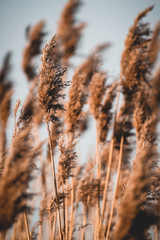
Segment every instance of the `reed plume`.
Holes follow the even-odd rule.
[[[10,114],[11,104],[11,99],[13,92],[13,85],[9,78],[9,74],[11,69],[11,62],[10,64],[11,52],[7,53],[3,61],[3,62],[2,66],[0,70],[0,140],[1,138],[0,144],[1,164],[3,168],[4,160],[4,158],[3,157],[5,153],[6,143],[7,142],[6,137],[6,131],[8,118]]]
[[[156,111],[152,112],[153,107],[151,99],[151,93],[146,84],[144,84],[145,88],[142,88],[141,92],[138,93],[138,97],[135,111],[134,116],[134,123],[136,130],[138,145],[137,153],[135,161],[133,163],[133,171],[132,173],[119,209],[117,223],[115,227],[115,230],[113,239],[145,239],[145,232],[149,227],[151,225],[156,223],[159,219],[158,215],[153,212],[148,210],[146,197],[148,193],[153,180],[152,177],[155,172],[158,160],[158,156],[156,142],[156,130],[157,120],[155,117]],[[140,225],[136,225],[138,221],[144,223]],[[130,208],[130,214],[127,216],[127,212]],[[130,202],[132,204],[127,204]],[[150,98],[147,97],[150,96]]]
[[[101,106],[100,111],[98,118],[99,124],[99,138],[100,142],[105,142],[109,128],[111,120],[112,120],[113,115],[111,111],[112,107],[115,97],[115,92],[117,87],[117,83],[114,83],[114,84],[110,86],[106,94],[104,101]]]
[[[59,110],[65,110],[61,102],[60,104],[60,100],[64,98],[63,89],[69,84],[63,82],[62,79],[66,69],[62,67],[60,63],[60,59],[57,56],[55,51],[56,43],[56,37],[53,37],[51,41],[47,44],[43,50],[42,61],[41,69],[39,74],[40,80],[40,84],[38,88],[38,100],[44,112],[44,117],[45,121],[50,121],[54,122],[58,120],[56,116],[56,112]]]
[[[121,63],[121,83],[123,91],[124,98],[124,102],[119,114],[117,117],[114,131],[115,147],[120,149],[121,141],[123,141],[123,145],[122,148],[126,147],[127,153],[130,151],[130,146],[128,149],[129,139],[133,134],[132,131],[133,127],[132,122],[133,114],[136,104],[137,97],[137,93],[142,87],[145,83],[149,85],[149,78],[154,62],[151,62],[150,53],[151,35],[151,31],[148,23],[142,23],[141,19],[146,16],[147,13],[153,9],[152,5],[140,13],[138,15],[134,22],[134,25],[129,29],[129,33],[125,41],[125,48],[122,54]],[[125,168],[129,167],[128,160],[127,162],[121,159],[123,165],[126,164]],[[107,235],[106,239],[108,239],[111,221],[109,221],[109,226],[107,231]],[[116,198],[116,193],[115,191],[114,198],[114,203]],[[119,189],[116,186],[116,191]],[[114,209],[112,207],[112,214]],[[118,179],[120,173],[119,170]]]
[[[107,43],[98,45],[77,67],[70,64],[71,57],[77,55],[77,51],[85,23],[77,21],[77,14],[82,4],[82,0],[68,0],[59,20],[56,34],[45,46],[42,51],[39,73],[35,62],[41,51],[41,47],[46,33],[44,32],[45,22],[41,21],[31,28],[30,25],[26,30],[27,44],[23,52],[22,67],[27,79],[31,83],[28,94],[21,109],[21,101],[18,100],[14,110],[14,127],[12,141],[9,146],[7,137],[8,118],[12,112],[11,105],[13,90],[13,85],[9,75],[11,68],[10,60],[11,54],[6,54],[0,72],[0,204],[0,239],[29,239],[54,239],[67,240],[78,239],[135,240],[151,240],[154,234],[157,240],[160,227],[160,176],[158,140],[160,109],[160,68],[153,74],[159,55],[160,37],[160,22],[152,30],[149,23],[145,21],[145,17],[153,10],[152,6],[139,13],[129,30],[121,58],[119,83],[115,82],[108,84],[109,72],[101,69],[103,51],[111,45]],[[90,127],[94,116],[97,138],[81,134]],[[39,176],[38,181],[39,186],[36,201],[30,204],[29,199],[34,199],[35,173],[34,169]],[[91,155],[96,149],[96,155],[92,161],[83,162],[87,159],[84,155],[88,147],[91,147]],[[42,145],[40,138],[46,137],[42,123],[46,123],[48,134],[48,141],[41,152]],[[84,147],[84,138],[90,139]],[[96,148],[89,145],[96,141]],[[70,75],[65,74],[67,66]],[[78,157],[78,153],[81,148],[80,158]],[[122,96],[122,106],[118,105],[121,101]],[[69,85],[68,78],[72,78]],[[70,85],[70,90],[65,88]],[[64,98],[67,93],[67,100]],[[45,163],[48,157],[49,162]]]
[[[90,91],[90,95],[89,100],[90,110],[93,115],[94,115],[95,119],[98,119],[99,113],[99,108],[100,108],[103,97],[103,95],[106,89],[105,83],[107,78],[105,73],[103,72],[96,72],[98,73],[94,73],[94,75],[92,77],[91,82],[89,87]]]
[[[138,86],[145,81],[146,81],[146,73],[150,73],[151,65],[148,57],[149,53],[149,49],[151,38],[151,31],[148,23],[142,23],[141,20],[143,18],[153,9],[153,6],[146,8],[144,11],[140,12],[134,22],[134,24],[129,30],[128,36],[127,37],[125,41],[125,48],[122,54],[121,63],[121,80],[123,88],[123,91],[126,98],[126,101],[131,102],[127,98],[127,93],[129,92],[130,93],[130,97],[131,99],[133,93],[137,90]]]
[[[81,0],[69,0],[65,6],[61,15],[61,17],[59,21],[57,32],[57,50],[58,56],[59,54],[62,59],[65,66],[69,65],[68,64],[69,58],[75,54],[76,52],[77,46],[81,36],[83,28],[85,27],[85,23],[81,23],[77,24],[76,21],[75,15],[79,8],[82,3]]]
[[[58,198],[51,197],[50,201],[49,199],[48,210],[50,214],[50,220],[53,224],[53,221],[55,214],[59,207],[62,207],[62,205],[64,201],[64,200],[69,194],[69,192],[68,191],[64,192],[59,192],[58,194]]]
[[[11,69],[11,64],[10,62],[11,54],[9,51],[4,58],[2,67],[0,71],[0,98],[2,101],[2,97],[3,99],[5,93],[11,89],[13,84],[12,83],[8,78],[10,77],[8,75]]]
[[[35,65],[34,67],[33,61],[37,55],[39,55],[41,52],[41,46],[43,41],[43,37],[47,34],[44,31],[45,22],[43,21],[41,21],[35,25],[32,29],[28,28],[27,33],[27,37],[28,43],[26,47],[24,48],[22,62],[22,66],[23,70],[26,75],[28,81],[33,81],[33,79],[37,76],[36,67]]]
[[[118,219],[115,228],[114,235],[113,239],[118,239],[116,240],[125,239],[145,239],[145,231],[150,225],[155,224],[157,220],[157,216],[151,215],[143,210],[143,206],[145,205],[147,192],[148,187],[152,181],[152,175],[154,175],[154,168],[152,168],[153,163],[153,159],[157,159],[157,154],[154,147],[149,145],[142,149],[137,156],[134,171],[131,175],[129,182],[128,182],[126,190],[119,209],[118,210]],[[140,224],[136,224],[139,222]]]
[[[96,179],[90,179],[90,177],[85,177],[87,178],[82,179],[79,184],[77,191],[77,196],[80,202],[81,201],[86,207],[88,204],[88,196],[90,196],[90,200],[89,202],[90,206],[92,206],[96,204],[99,197],[99,195],[102,196],[102,194],[104,186],[105,185],[101,184],[100,189],[100,194],[99,192],[99,181]]]
[[[66,69],[61,66],[60,60],[57,55],[55,50],[56,46],[56,39],[54,36],[49,43],[45,47],[43,51],[41,69],[39,74],[40,80],[40,84],[38,88],[38,100],[43,110],[44,114],[44,119],[47,125],[48,134],[49,140],[50,154],[53,172],[54,186],[56,200],[57,204],[59,203],[58,198],[58,193],[56,177],[55,165],[53,157],[53,154],[50,129],[49,125],[49,121],[56,122],[58,119],[56,112],[60,110],[64,110],[63,104],[59,101],[64,98],[63,90],[68,84],[68,82],[63,82],[62,78],[66,70]],[[62,240],[62,237],[61,222],[59,204],[58,207],[58,213],[59,225],[60,237]]]
[[[157,59],[160,47],[160,38],[159,40],[160,32],[160,22],[158,22],[155,27],[154,31],[153,32],[152,39],[150,45],[150,61],[152,64],[155,63],[155,62]]]
[[[63,135],[62,137],[61,135],[59,142],[59,145],[60,155],[58,169],[58,182],[60,186],[64,184],[65,184],[67,179],[69,180],[70,177],[73,177],[72,169],[75,168],[76,165],[76,161],[77,155],[74,149],[75,147],[75,143],[73,142],[68,142],[68,143],[66,146]]]
[[[78,128],[82,118],[83,121],[83,116],[86,114],[82,111],[84,106],[87,101],[88,96],[88,92],[87,90],[92,78],[93,74],[99,70],[100,60],[100,56],[98,59],[97,55],[104,51],[108,46],[108,44],[102,44],[98,46],[97,46],[94,52],[90,54],[84,62],[76,69],[74,73],[69,91],[69,100],[66,107],[66,117],[67,131],[73,133],[75,133],[76,129]]]
[[[1,201],[0,202],[1,215],[0,220],[0,230],[3,231],[9,228],[16,220],[16,218],[20,213],[25,211],[28,207],[26,204],[26,200],[32,196],[32,194],[26,192],[30,181],[32,179],[33,165],[38,154],[40,150],[40,146],[33,148],[33,139],[30,135],[31,128],[29,127],[22,130],[20,130],[14,137],[12,142],[11,151],[6,158],[4,171],[0,178],[1,185],[0,196]]]

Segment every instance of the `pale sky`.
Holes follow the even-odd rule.
[[[98,44],[104,42],[109,42],[113,45],[105,54],[104,63],[104,67],[111,75],[118,76],[119,72],[121,54],[123,50],[124,42],[126,36],[129,28],[132,24],[134,19],[140,11],[151,5],[155,5],[155,8],[151,11],[145,19],[151,23],[153,27],[160,18],[160,0],[87,0],[83,0],[83,5],[80,9],[78,15],[78,19],[87,23],[87,25],[82,39],[79,45],[79,54],[86,55]],[[26,81],[23,73],[21,69],[21,62],[23,49],[26,43],[24,31],[26,26],[30,24],[34,25],[41,20],[46,20],[46,26],[45,30],[49,33],[44,40],[48,40],[56,33],[57,23],[64,4],[68,1],[64,0],[0,0],[0,27],[1,31],[0,46],[0,64],[4,56],[7,51],[11,51],[13,53],[12,62],[13,67],[11,76],[15,83],[15,91],[18,98],[24,98],[24,96],[27,92],[26,85]],[[79,61],[80,63],[83,59],[81,57]]]

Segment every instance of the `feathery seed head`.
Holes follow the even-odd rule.
[[[62,67],[60,63],[60,59],[57,57],[55,49],[56,47],[56,37],[53,37],[51,41],[47,44],[43,50],[42,61],[42,63],[39,75],[40,79],[40,84],[38,88],[38,94],[39,94],[38,98],[40,105],[44,111],[44,115],[45,121],[50,121],[54,122],[58,120],[57,115],[56,117],[56,112],[60,110],[64,110],[63,106],[60,102],[59,103],[60,99],[64,98],[63,90],[67,85],[68,87],[68,82],[64,83],[62,78],[66,70],[66,69]]]

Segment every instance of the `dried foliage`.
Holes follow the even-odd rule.
[[[107,78],[105,73],[103,72],[98,72],[93,75],[91,81],[89,88],[90,88],[90,96],[89,100],[90,108],[91,113],[94,115],[95,119],[98,119],[99,115],[99,108],[100,108],[103,97],[103,95],[106,89],[105,85],[106,81]]]
[[[160,23],[158,23],[153,31],[148,23],[143,22],[143,18],[152,10],[152,6],[139,13],[130,29],[125,41],[125,45],[121,60],[120,81],[108,85],[108,71],[101,71],[102,58],[101,54],[110,45],[107,43],[98,45],[92,53],[83,60],[80,66],[70,69],[69,59],[75,55],[85,23],[77,23],[76,14],[81,4],[81,0],[68,0],[60,18],[56,35],[44,46],[41,58],[42,62],[39,72],[35,63],[36,57],[40,54],[44,35],[44,21],[40,22],[32,28],[28,27],[26,33],[28,43],[24,50],[22,66],[28,80],[32,82],[24,103],[18,99],[14,109],[14,128],[11,145],[6,137],[8,133],[7,125],[12,106],[11,99],[13,92],[13,85],[9,77],[11,67],[10,60],[10,52],[5,57],[0,72],[0,239],[64,239],[131,240],[151,240],[153,235],[158,240],[157,235],[160,229],[160,175],[158,142],[159,130],[158,126],[160,117],[160,73],[159,66],[153,75],[158,58],[160,43],[159,37],[160,29]],[[96,137],[81,134],[92,126],[93,114],[96,124],[96,130],[93,126]],[[43,118],[47,125],[48,137],[42,149],[41,139],[47,136],[42,124]],[[92,156],[84,157],[85,150],[89,148]],[[72,79],[69,90],[65,88],[69,85],[68,77]],[[85,135],[87,139],[85,147],[83,143]],[[69,69],[69,76],[64,73]],[[117,105],[123,99],[121,106]]]
[[[28,28],[27,29],[27,37],[28,43],[26,47],[24,49],[22,62],[22,66],[24,73],[25,73],[28,80],[29,81],[33,81],[37,74],[36,71],[36,66],[34,66],[33,61],[34,58],[41,53],[41,45],[43,41],[43,37],[47,34],[43,31],[45,25],[45,21],[41,21],[35,25],[32,29]]]
[[[32,174],[34,167],[35,158],[39,154],[40,146],[33,148],[33,140],[30,135],[31,130],[29,126],[28,128],[19,131],[14,137],[12,142],[11,151],[8,155],[5,162],[5,166],[4,171],[0,178],[0,183],[1,187],[0,192],[0,213],[1,211],[0,220],[0,226],[1,226],[0,230],[5,230],[9,228],[15,221],[17,216],[27,208],[26,200],[32,196],[32,194],[26,192],[29,184],[29,182],[32,178]]]
[[[115,96],[115,92],[117,87],[117,83],[114,83],[108,90],[105,97],[104,101],[101,106],[100,108],[100,112],[98,117],[99,123],[99,138],[100,142],[104,142],[106,139],[107,135],[113,115],[111,111],[112,109],[113,104]]]
[[[148,23],[142,23],[141,20],[143,18],[153,9],[153,5],[143,11],[139,13],[139,14],[135,20],[133,26],[129,29],[129,33],[125,41],[125,48],[122,54],[121,63],[121,79],[123,87],[124,95],[126,96],[130,94],[130,99],[132,94],[136,91],[137,91],[138,86],[145,81],[147,81],[146,75],[151,72],[150,71],[152,65],[149,59],[150,46],[151,36],[151,31]],[[129,102],[129,99],[125,99],[128,100]]]
[[[153,164],[154,160],[157,160],[157,154],[153,146],[148,144],[145,148],[141,149],[141,151],[137,155],[134,166],[134,172],[131,174],[130,179],[127,185],[123,199],[119,209],[117,225],[116,225],[113,239],[118,239],[116,240],[125,239],[145,239],[145,230],[149,228],[150,225],[155,224],[158,218],[158,216],[143,209],[146,203],[146,196],[150,185],[152,181],[152,177],[154,174],[154,169]]]
[[[86,207],[88,204],[88,196],[90,196],[90,202],[89,202],[92,206],[96,204],[99,197],[100,196],[102,196],[103,188],[104,190],[104,185],[101,185],[99,190],[99,183],[97,179],[91,179],[88,177],[87,177],[82,180],[81,181],[78,187],[77,192],[77,197],[79,201],[81,201]]]
[[[58,26],[57,35],[57,54],[62,58],[65,65],[68,65],[69,58],[75,54],[78,42],[79,42],[81,35],[81,33],[86,24],[82,23],[76,24],[75,14],[78,10],[81,4],[82,4],[81,0],[69,0],[65,6],[60,18]]]
[[[76,130],[83,119],[85,113],[83,112],[83,108],[86,102],[87,102],[88,92],[88,87],[94,74],[94,73],[98,72],[100,65],[100,56],[98,57],[97,55],[104,51],[108,46],[108,44],[103,44],[98,46],[97,46],[94,52],[88,56],[86,60],[76,69],[74,73],[69,91],[69,100],[66,107],[66,115],[67,131],[73,133],[75,133]]]
[[[63,90],[68,84],[69,83],[64,83],[62,79],[64,74],[66,70],[65,68],[61,67],[60,60],[57,56],[55,51],[56,43],[56,39],[54,36],[51,41],[47,44],[43,50],[42,60],[42,64],[41,69],[39,74],[40,80],[40,84],[38,90],[39,97],[38,98],[40,104],[44,112],[44,115],[45,121],[50,121],[54,122],[59,119],[55,115],[58,110],[64,110],[63,104],[58,101],[63,98],[64,98]]]
[[[60,155],[58,169],[58,181],[59,185],[61,185],[65,184],[67,179],[69,180],[70,177],[73,177],[72,173],[72,169],[75,168],[76,164],[76,161],[77,155],[74,149],[75,149],[75,144],[72,140],[72,142],[68,142],[68,145],[65,144],[64,138],[65,137],[61,136],[59,141],[59,145]]]

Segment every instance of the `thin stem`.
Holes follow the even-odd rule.
[[[93,236],[93,239],[96,240],[97,240],[97,233],[96,220],[94,222]],[[94,213],[94,218],[95,220],[96,218],[96,211],[94,211],[95,215]]]
[[[52,166],[53,171],[54,187],[56,200],[58,208],[58,219],[59,225],[60,239],[63,239],[61,224],[60,210],[58,200],[58,195],[57,184],[56,180],[55,165],[53,155],[52,147],[51,138],[50,130],[48,120],[47,123],[47,127],[49,140],[50,154]]]
[[[65,224],[66,228],[65,226],[66,234],[66,240],[68,240],[68,198],[65,198]],[[66,181],[67,190],[68,189],[69,183],[68,182],[68,178]]]
[[[101,168],[99,154],[99,140],[98,127],[98,123],[96,120],[96,159],[97,171],[98,187],[98,192],[97,207],[97,239],[99,240],[100,238],[99,225],[100,227],[100,182]]]
[[[82,231],[81,240],[85,240],[85,227],[87,220],[87,210],[85,206],[84,207],[83,220],[83,227]]]
[[[74,169],[72,169],[72,175],[73,175],[72,179],[72,183],[71,198],[71,214],[70,221],[69,236],[69,240],[73,239],[72,238],[72,236],[74,221],[74,199],[75,201],[74,197],[75,191],[74,176]],[[73,135],[72,132],[69,136],[70,140],[71,143],[73,140]]]
[[[66,224],[65,215],[65,197],[63,200],[63,218],[64,224],[63,233],[65,239],[65,222]],[[64,195],[64,182],[62,182],[63,192]]]
[[[118,107],[120,94],[120,90],[121,86],[120,83],[120,79],[119,82],[117,93],[116,104],[114,120],[112,136],[111,140],[110,145],[109,153],[108,166],[105,182],[105,186],[103,196],[102,208],[100,222],[100,232],[102,228],[104,215],[106,203],[107,193],[109,181],[111,169],[112,159],[114,144],[114,136],[116,124],[117,116]]]
[[[26,230],[27,236],[27,240],[30,240],[30,236],[29,229],[27,215],[25,211],[24,213],[24,218]]]
[[[102,210],[101,214],[100,225],[100,230],[101,230],[103,222],[104,214],[106,206],[107,193],[109,181],[111,169],[111,165],[113,152],[114,140],[113,138],[110,143],[109,158],[108,162],[108,166],[105,182],[105,186],[103,196]]]
[[[93,178],[93,175],[94,175],[94,165],[90,176],[90,181],[92,181]],[[90,202],[90,195],[88,195],[88,197],[87,197],[87,208],[89,206],[89,202]],[[94,164],[95,165],[95,164]]]
[[[53,226],[52,239],[53,240],[55,239],[56,229],[56,218],[57,220],[56,216],[54,217]]]
[[[116,197],[118,186],[119,179],[120,175],[121,165],[122,161],[123,147],[124,139],[123,134],[121,137],[120,150],[118,165],[117,176],[116,184],[113,198],[112,206],[109,220],[107,232],[106,236],[106,240],[108,240],[110,229],[112,221],[113,215],[115,204]]]
[[[73,239],[72,238],[72,234],[73,224],[73,220],[74,206],[74,176],[72,179],[72,184],[71,199],[71,212],[70,223],[69,236],[69,240]]]
[[[102,230],[103,230],[102,235],[103,233],[103,238],[105,238],[107,230],[109,218],[109,213],[111,212],[109,212],[111,208],[111,203],[112,195],[111,197],[112,193],[112,190],[109,194],[108,199],[106,206],[106,213],[105,218],[106,220],[105,225]],[[112,178],[110,185],[111,183],[110,189],[113,189],[113,180]]]

